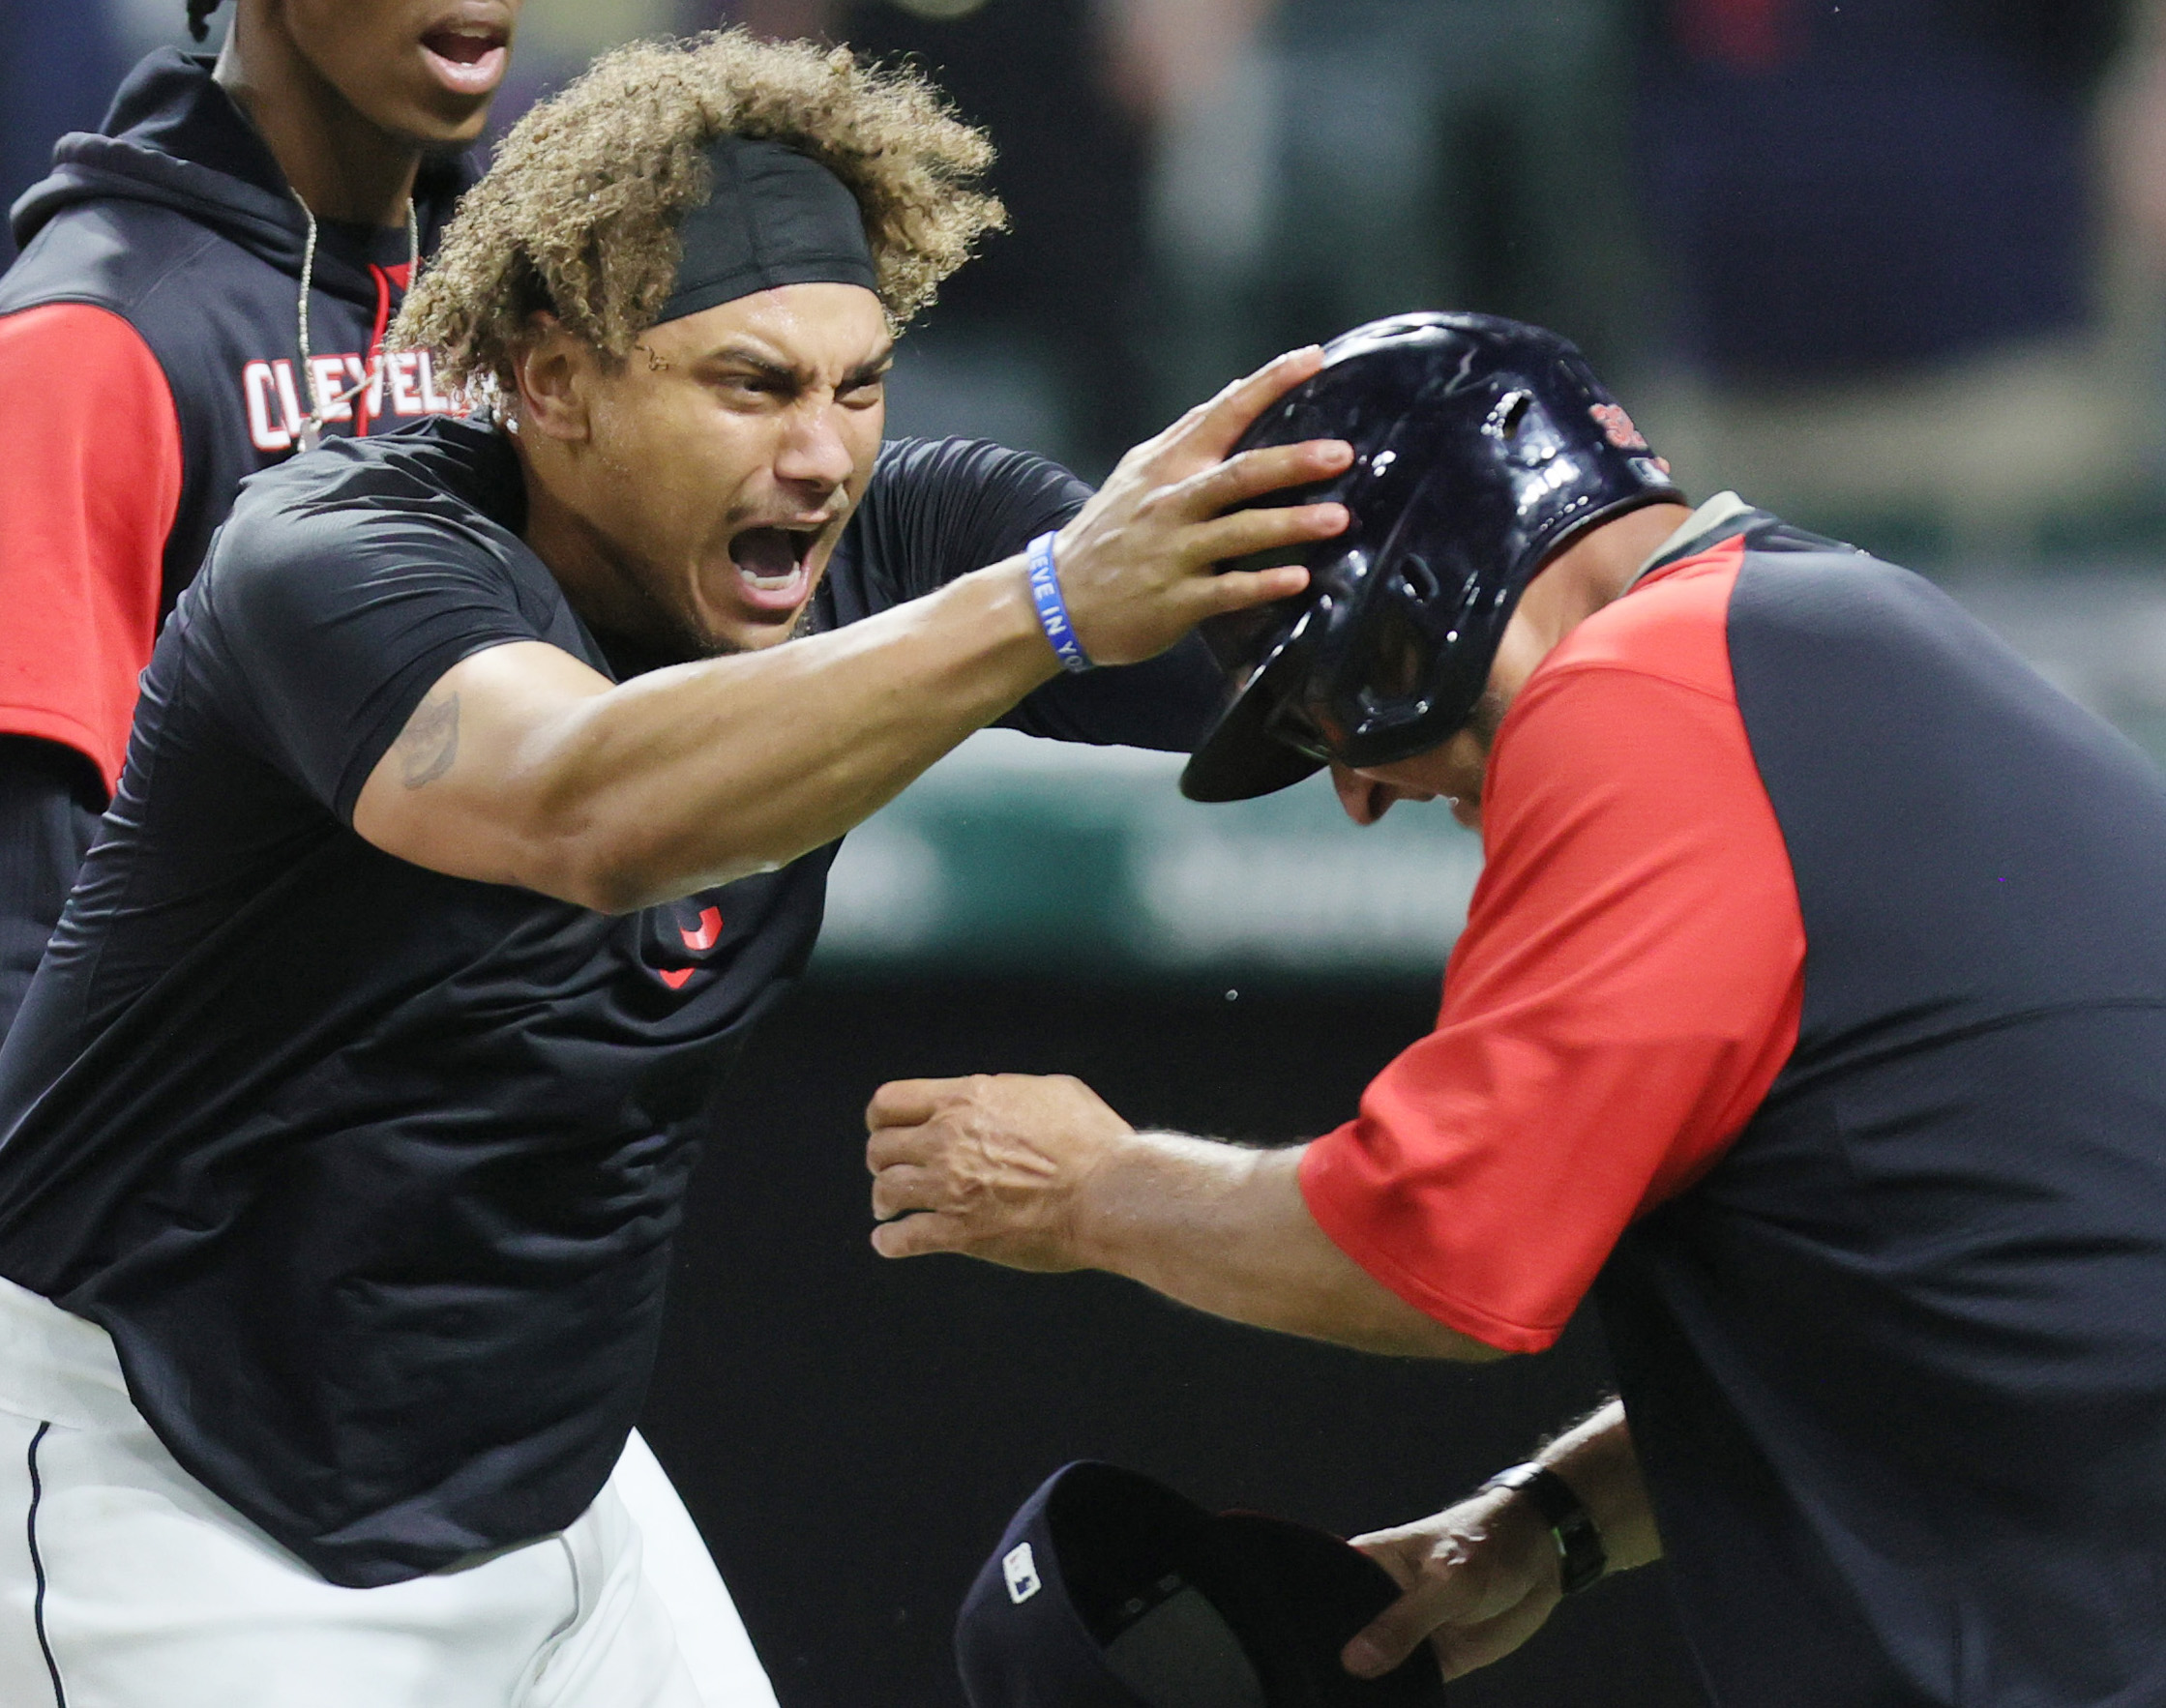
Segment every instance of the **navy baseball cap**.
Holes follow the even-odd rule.
[[[1021,1508],[965,1599],[956,1629],[958,1664],[971,1708],[1428,1708],[1444,1700],[1440,1667],[1427,1644],[1385,1678],[1365,1681],[1346,1672],[1338,1657],[1345,1643],[1400,1595],[1384,1569],[1334,1536],[1290,1522],[1248,1513],[1211,1514],[1148,1477],[1087,1460],[1059,1470]]]

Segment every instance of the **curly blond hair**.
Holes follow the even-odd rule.
[[[427,347],[451,385],[513,388],[512,366],[536,311],[545,310],[609,359],[621,362],[668,299],[682,254],[675,227],[711,191],[705,145],[722,133],[776,140],[819,161],[854,193],[863,215],[882,305],[896,329],[924,308],[986,232],[1006,226],[1002,204],[977,187],[994,152],[986,134],[956,118],[943,96],[914,71],[863,63],[845,48],[765,41],[735,28],[676,41],[638,42],[605,55],[569,86],[523,116],[499,145],[490,171],[465,196],[436,256],[402,309],[392,340],[398,348]]]

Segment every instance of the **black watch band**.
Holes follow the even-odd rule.
[[[1582,1591],[1601,1578],[1607,1568],[1606,1554],[1592,1519],[1567,1483],[1549,1468],[1533,1461],[1510,1468],[1487,1480],[1477,1492],[1499,1488],[1527,1495],[1553,1535],[1559,1555],[1561,1593],[1567,1597]]]

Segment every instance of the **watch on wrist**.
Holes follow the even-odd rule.
[[[1606,1554],[1593,1520],[1568,1484],[1553,1470],[1535,1461],[1510,1468],[1485,1481],[1476,1493],[1499,1488],[1527,1496],[1552,1534],[1559,1556],[1561,1594],[1570,1597],[1599,1580],[1607,1569]]]

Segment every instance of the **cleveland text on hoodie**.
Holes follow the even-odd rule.
[[[4,1035],[122,764],[137,689],[159,627],[192,577],[245,478],[292,456],[312,390],[302,366],[298,295],[309,221],[265,141],[212,75],[212,60],[163,48],[140,63],[121,86],[100,133],[68,135],[56,146],[53,171],[12,211],[20,257],[0,280],[0,1017]],[[312,276],[310,342],[317,395],[354,394],[326,412],[327,432],[362,434],[453,408],[422,353],[382,357],[380,341],[408,286],[409,233],[319,221]],[[460,162],[426,163],[414,193],[421,250],[431,250],[466,176]]]

